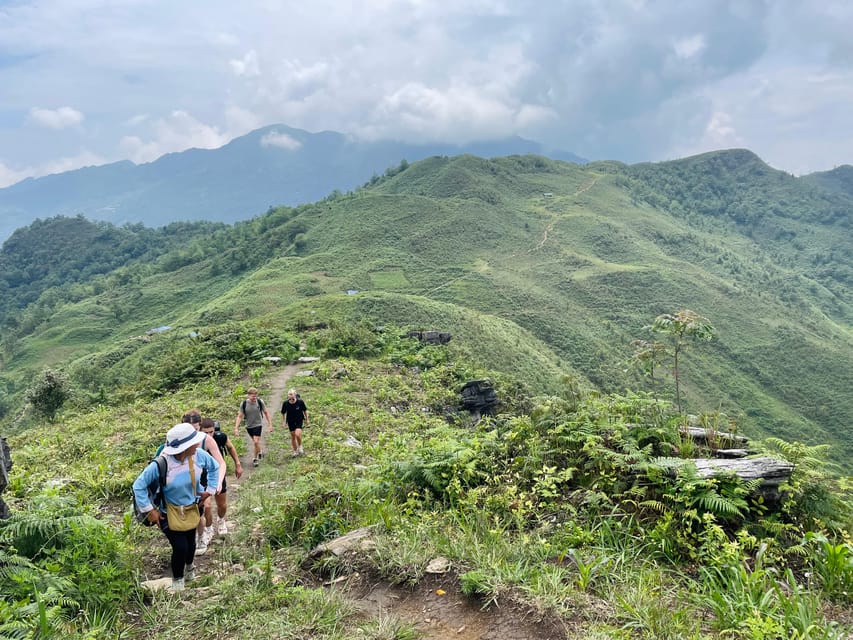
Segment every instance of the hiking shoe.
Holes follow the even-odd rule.
[[[253,458],[253,459],[252,463],[254,467],[257,467],[259,463],[259,462],[258,458]]]
[[[265,457],[265,452],[261,451],[258,456],[258,459],[261,460]]]
[[[297,457],[299,454],[298,450],[293,450],[291,455],[293,456],[291,457]]]
[[[190,582],[194,580],[195,576],[194,565],[186,565],[184,575],[184,582]]]
[[[213,538],[215,534],[215,532],[212,526],[206,527],[202,536],[202,543],[205,547],[209,546],[209,545]]]
[[[182,592],[185,588],[185,581],[183,577],[178,579],[173,579],[172,584],[170,590],[173,592]]]
[[[304,455],[304,449],[302,445],[299,445],[298,450],[297,449],[299,455]]]
[[[204,533],[200,536],[197,535],[197,539],[196,546],[195,555],[198,556],[205,554],[208,549],[209,539],[206,535],[207,528]]]
[[[216,531],[219,536],[224,536],[228,534],[228,529],[227,524],[224,518],[219,518],[216,522]]]

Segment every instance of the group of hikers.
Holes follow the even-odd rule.
[[[183,414],[180,423],[170,428],[155,457],[133,482],[134,502],[139,513],[149,524],[159,526],[171,545],[172,591],[181,591],[194,577],[194,557],[205,553],[214,535],[228,535],[228,527],[225,517],[227,510],[226,454],[233,459],[235,476],[238,480],[244,472],[237,450],[217,421],[207,417],[203,418],[196,408]],[[238,436],[240,424],[245,420],[247,432],[253,443],[253,466],[257,466],[265,455],[260,444],[264,417],[268,422],[270,435],[273,431],[272,418],[256,388],[250,387],[235,418],[234,435]],[[302,431],[308,422],[307,407],[295,389],[290,389],[281,407],[282,427],[287,426],[290,432],[293,458],[304,454]],[[214,521],[211,497],[216,505],[217,516]]]

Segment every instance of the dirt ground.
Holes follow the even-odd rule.
[[[358,608],[374,616],[390,616],[413,625],[425,640],[444,640],[451,638],[462,640],[554,640],[567,638],[564,630],[550,621],[543,620],[531,612],[510,603],[499,603],[483,609],[478,601],[461,593],[455,574],[429,575],[413,588],[391,585],[386,581],[357,577],[354,584],[347,587],[347,592]]]

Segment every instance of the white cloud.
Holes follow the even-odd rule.
[[[17,170],[10,167],[0,161],[0,189],[16,183],[26,178],[34,175],[33,169],[29,167]]]
[[[225,118],[227,125],[227,131],[232,135],[241,135],[253,130],[257,129],[266,124],[263,119],[253,112],[238,106],[228,106],[225,111]]]
[[[688,59],[695,56],[706,48],[706,41],[704,35],[697,34],[690,37],[681,39],[673,43],[673,48],[678,58],[684,59]]]
[[[70,127],[76,126],[82,123],[84,119],[83,113],[71,107],[66,106],[56,109],[47,109],[36,107],[31,108],[29,112],[29,121],[39,126],[60,130]]]
[[[129,126],[134,127],[139,125],[149,120],[149,114],[138,114],[126,120],[125,124]]]
[[[259,76],[261,74],[258,63],[258,57],[256,51],[251,50],[244,55],[242,59],[233,59],[228,62],[235,75],[251,78]]]
[[[104,164],[106,160],[101,156],[85,150],[73,156],[56,158],[38,166],[29,166],[15,169],[0,161],[0,188],[4,188],[30,177],[36,178],[48,175],[60,173],[84,167]]]
[[[633,161],[671,157],[675,149],[703,150],[702,145],[736,142],[761,154],[773,153],[780,166],[816,162],[814,170],[851,160],[849,151],[838,144],[853,135],[853,124],[843,116],[853,64],[853,9],[838,0],[816,5],[792,2],[694,2],[619,0],[606,5],[590,0],[537,3],[527,0],[459,0],[450,4],[412,0],[319,0],[301,4],[246,0],[238,7],[223,0],[208,0],[202,13],[194,4],[147,0],[117,0],[109,4],[90,0],[19,0],[0,11],[0,36],[4,57],[0,72],[5,120],[0,121],[0,141],[7,172],[44,166],[52,156],[74,158],[84,149],[113,160],[127,157],[141,162],[190,146],[215,147],[251,129],[280,123],[313,131],[329,129],[352,135],[452,142],[519,134],[590,157]]]
[[[718,111],[713,113],[705,129],[703,139],[703,146],[715,148],[740,146],[742,140],[738,135],[733,123],[732,117],[728,113]]]
[[[150,138],[146,140],[137,135],[125,136],[120,139],[120,146],[126,157],[137,163],[150,162],[167,153],[193,148],[217,148],[227,143],[232,138],[220,132],[218,128],[201,122],[185,111],[175,110],[167,117],[152,122]]]
[[[268,147],[276,147],[288,150],[297,150],[302,147],[302,143],[287,134],[276,131],[271,131],[263,136],[260,142],[261,146]]]
[[[54,160],[38,167],[36,175],[41,176],[60,173],[89,166],[96,166],[104,164],[107,160],[102,156],[98,154],[84,150],[73,156],[65,157]]]

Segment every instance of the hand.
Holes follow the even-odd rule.
[[[147,516],[148,520],[151,524],[159,524],[161,513],[160,515],[159,509],[155,508],[148,512]]]
[[[237,479],[240,479],[243,473],[242,465],[238,465],[235,470],[235,475]]]

